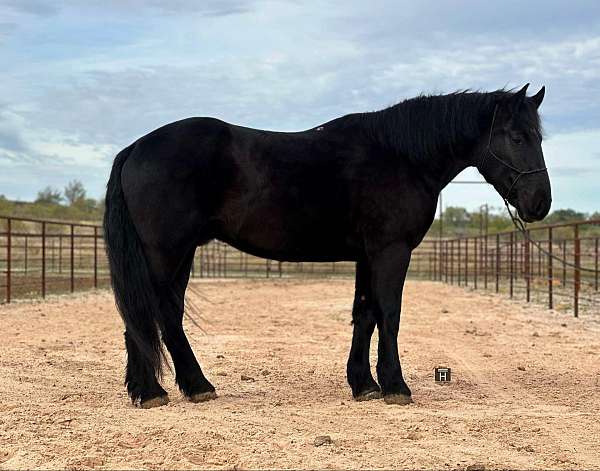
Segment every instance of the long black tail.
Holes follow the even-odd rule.
[[[162,345],[160,335],[161,318],[158,298],[151,277],[141,241],[131,219],[125,200],[121,182],[121,174],[124,163],[134,148],[134,143],[120,152],[115,158],[107,187],[104,227],[105,246],[108,257],[111,276],[111,282],[117,306],[125,324],[127,332],[143,356],[147,359],[157,376],[161,374]]]

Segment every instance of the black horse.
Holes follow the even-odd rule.
[[[195,249],[215,238],[253,255],[281,261],[356,261],[356,290],[352,313],[354,333],[347,366],[347,378],[356,400],[384,397],[386,403],[410,403],[412,393],[403,378],[397,346],[403,285],[413,249],[419,245],[433,221],[439,192],[462,170],[473,165],[518,212],[523,221],[542,220],[550,209],[551,191],[541,146],[542,134],[537,110],[544,96],[544,87],[535,96],[526,97],[527,85],[519,91],[462,92],[438,96],[418,96],[381,111],[347,115],[303,132],[288,133],[249,129],[210,118],[190,118],[163,126],[136,141],[116,156],[107,188],[104,228],[115,298],[125,324],[125,341],[128,355],[126,383],[131,400],[145,408],[168,403],[167,393],[159,384],[164,342],[174,362],[176,380],[182,392],[195,403],[216,397],[214,386],[205,378],[182,328],[185,292]],[[372,376],[369,363],[370,340],[376,325],[379,331],[377,381]]]

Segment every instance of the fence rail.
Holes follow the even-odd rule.
[[[529,240],[517,232],[450,239],[426,239],[413,253],[408,277],[428,279],[497,292],[529,302],[542,302],[550,308],[572,311],[575,316],[585,310],[599,310],[599,251],[600,221],[588,221],[580,223],[564,224],[529,229]],[[10,302],[14,299],[37,297],[109,286],[109,275],[101,227],[97,225],[0,216],[0,302]],[[216,240],[198,249],[192,266],[191,277],[291,277],[354,276],[354,262],[314,263],[310,262],[292,263],[261,259],[239,251]]]

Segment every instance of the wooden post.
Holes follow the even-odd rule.
[[[548,255],[547,259],[548,267],[548,305],[549,309],[553,309],[553,257],[552,253],[553,247],[553,234],[552,227],[548,227]]]
[[[579,231],[579,227],[576,223],[574,226],[574,261],[575,265],[574,272],[574,316],[578,318],[579,312],[579,302],[580,280],[580,246]]]

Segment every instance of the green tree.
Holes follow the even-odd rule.
[[[65,197],[67,201],[70,206],[75,206],[84,205],[86,200],[86,192],[84,187],[82,183],[78,180],[71,180],[67,185],[64,190]]]
[[[553,211],[550,215],[545,218],[544,223],[549,224],[565,222],[581,221],[587,219],[587,214],[582,212],[577,211],[569,208],[570,209],[560,209]]]
[[[48,186],[42,190],[38,192],[37,197],[35,201],[37,203],[58,205],[63,201],[63,197],[60,191],[50,186]]]

